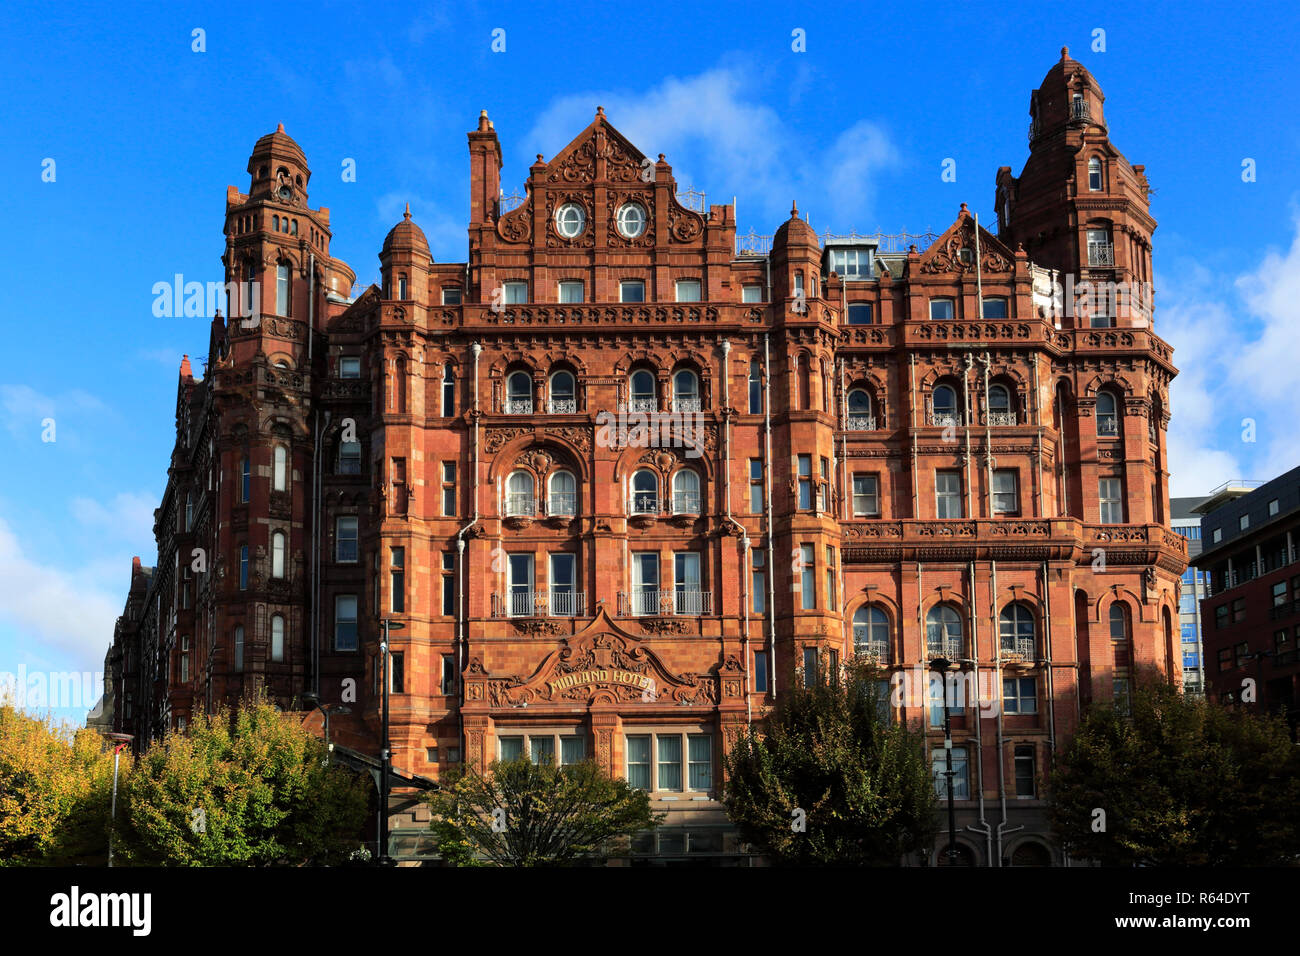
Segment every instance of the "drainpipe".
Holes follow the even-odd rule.
[[[983,389],[985,401],[985,417],[986,421],[985,440],[986,480],[987,485],[986,498],[986,514],[990,519],[995,516],[993,492],[993,475],[994,461],[991,434],[989,398],[989,370],[991,358],[987,350],[983,356],[981,363],[983,367]],[[996,612],[993,619],[996,620]]]
[[[748,612],[749,596],[748,592],[749,570],[748,564],[750,544],[748,536],[744,535],[741,539],[741,582],[740,586],[742,627],[741,631],[744,680],[744,691],[746,704],[747,724],[752,723],[752,704],[750,694],[750,663],[748,621]],[[770,682],[771,667],[769,663],[768,673]]]
[[[467,761],[468,756],[465,737],[463,711],[465,693],[463,677],[464,669],[464,656],[467,644],[465,602],[468,577],[464,559],[466,547],[465,534],[478,523],[480,517],[478,489],[479,475],[479,361],[482,350],[481,343],[475,342],[471,346],[474,362],[473,412],[472,417],[474,425],[472,441],[473,461],[470,487],[473,505],[473,517],[457,534],[457,572],[462,581],[457,593],[457,629],[459,633],[456,656],[457,666],[458,714],[460,743],[462,760]]]
[[[912,452],[910,466],[913,504],[912,513],[913,520],[919,518],[919,505],[917,481],[917,433],[916,410],[915,353],[909,353],[909,390],[910,400]]]
[[[1008,827],[1004,763],[1005,757],[1004,709],[999,704],[997,720],[997,747],[1000,820],[996,832],[997,858],[996,866],[1001,867],[1003,854],[1003,834],[1024,830],[1024,826]],[[999,634],[995,639],[996,692],[1000,693],[1002,681],[1001,643]],[[997,620],[998,591],[997,586],[997,562],[993,559],[991,588],[993,619]]]
[[[971,353],[967,352],[965,356],[965,368],[963,373],[964,433],[965,460],[963,464],[963,482],[965,486],[966,507],[965,512],[967,518],[973,518],[972,504],[971,473],[971,459],[970,436],[971,414],[969,381],[973,360]]]
[[[1032,369],[1034,420],[1036,428],[1035,455],[1035,480],[1036,484],[1035,495],[1036,508],[1035,517],[1044,517],[1043,492],[1042,459],[1043,430],[1041,419],[1041,398],[1039,378],[1039,359],[1035,357]]]
[[[765,482],[768,580],[769,601],[766,608],[768,621],[768,655],[769,687],[772,699],[776,700],[775,619],[775,579],[776,569],[774,560],[772,494],[773,470],[771,435],[771,405],[769,333],[764,331],[764,404],[765,426],[765,450],[767,470],[767,478]]]
[[[972,559],[968,564],[968,619],[971,635],[971,660],[975,702],[974,715],[978,800],[978,824],[968,825],[968,829],[986,836],[986,856],[990,862],[986,865],[992,866],[993,844],[993,831],[986,819],[983,786],[982,727],[980,714],[978,648],[978,634],[974,612],[975,590],[975,565]]]
[[[318,698],[320,693],[320,646],[318,626],[318,611],[320,599],[320,572],[321,480],[322,436],[323,428],[327,428],[331,419],[331,410],[325,410],[323,424],[318,410],[316,426],[312,488],[312,563],[310,631],[310,656],[312,663],[312,687]]]
[[[1043,630],[1044,634],[1044,654],[1046,665],[1049,732],[1050,762],[1054,766],[1056,751],[1054,673],[1054,666],[1052,660],[1052,647],[1050,637],[1050,628],[1046,625]],[[1045,618],[1050,623],[1051,615],[1049,572],[1049,565],[1045,560],[1042,565],[1044,586]],[[1077,707],[1079,696],[1076,688],[1075,698]],[[1072,609],[1074,604],[1072,599],[1071,603]]]
[[[308,328],[307,332],[309,369],[313,353],[314,337],[314,321],[315,287],[314,280],[315,276],[314,261],[314,252],[309,254],[309,265]]]
[[[842,358],[838,360],[841,404],[840,415],[841,441],[841,503],[840,516],[841,520],[846,520],[852,516],[849,494],[849,466],[847,452],[847,392],[848,384],[844,373],[843,362]]]

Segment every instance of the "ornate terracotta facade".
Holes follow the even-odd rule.
[[[215,319],[206,380],[182,373],[172,474],[158,520],[160,567],[145,584],[158,622],[152,643],[120,625],[118,643],[140,644],[144,671],[118,674],[114,694],[135,693],[134,732],[154,737],[198,707],[264,685],[289,710],[310,693],[353,710],[332,720],[332,739],[367,754],[378,750],[378,619],[397,620],[391,742],[396,767],[430,779],[461,758],[481,766],[516,751],[595,758],[612,772],[645,781],[669,819],[657,848],[660,858],[736,852],[717,798],[729,734],[766,713],[811,662],[871,653],[900,678],[895,713],[930,725],[923,674],[936,656],[980,694],[953,723],[964,756],[963,851],[979,864],[1059,858],[1045,840],[1040,781],[1088,702],[1124,693],[1136,667],[1151,664],[1178,681],[1181,661],[1172,628],[1186,546],[1168,527],[1165,443],[1172,350],[1153,331],[1149,301],[1108,314],[1053,287],[1149,280],[1151,220],[1145,176],[1110,145],[1097,82],[1065,53],[1032,97],[1031,155],[1020,178],[997,174],[998,229],[979,227],[964,206],[944,235],[898,248],[858,237],[823,242],[795,210],[768,241],[737,243],[734,207],[683,202],[666,158],[648,159],[600,112],[558,156],[531,165],[522,203],[502,205],[500,143],[485,112],[470,135],[469,261],[437,264],[409,212],[382,244],[382,285],[346,299],[354,274],[329,254],[329,212],[306,206],[307,160],[282,130],[257,142],[249,194],[229,189],[225,262],[230,282],[260,282],[261,322]],[[210,556],[207,574],[182,570],[196,547]]]

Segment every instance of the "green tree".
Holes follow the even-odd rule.
[[[1228,709],[1199,697],[1184,695],[1163,681],[1146,677],[1132,695],[1128,715],[1109,705],[1093,705],[1059,761],[1050,786],[1050,815],[1055,835],[1071,855],[1115,866],[1154,865],[1276,865],[1300,862],[1300,750],[1291,743],[1284,720]]]
[[[898,865],[906,854],[931,845],[935,828],[936,798],[922,735],[904,725],[888,720],[876,690],[885,676],[865,661],[849,661],[841,678],[807,687],[792,677],[767,720],[766,733],[754,726],[739,734],[725,760],[728,779],[722,802],[744,841],[784,865]]]
[[[51,717],[35,718],[6,703],[0,703],[0,865],[67,865],[78,862],[99,862],[106,859],[113,758],[98,734],[85,728],[74,730],[55,723]]]
[[[245,701],[233,714],[222,707],[213,715],[196,715],[187,733],[172,733],[142,755],[125,788],[121,848],[127,862],[149,865],[289,865],[341,863],[360,842],[359,835],[367,814],[368,783],[346,769],[326,765],[324,745],[262,697]]]
[[[434,818],[431,824],[444,860],[457,865],[539,866],[597,862],[624,849],[631,834],[657,826],[663,816],[652,813],[647,793],[631,788],[625,780],[610,777],[593,761],[561,766],[547,760],[536,764],[523,757],[510,761],[492,763],[486,775],[469,766],[453,772],[443,782],[442,789],[427,796]]]

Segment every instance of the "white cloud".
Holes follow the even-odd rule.
[[[825,195],[830,180],[838,213],[867,220],[876,179],[882,171],[898,164],[900,157],[884,127],[864,119],[837,133],[832,147],[823,153],[821,143],[793,130],[771,107],[760,101],[752,72],[720,66],[692,77],[667,77],[658,86],[641,93],[596,91],[560,97],[541,113],[525,141],[528,155],[538,152],[551,158],[592,121],[597,105],[603,106],[611,123],[652,159],[664,152],[679,185],[706,189],[718,202],[743,193],[759,212],[748,220],[764,223],[778,222],[787,217],[792,199]]]

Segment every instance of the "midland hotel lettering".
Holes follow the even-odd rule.
[[[600,112],[558,155],[531,164],[521,204],[503,204],[499,139],[485,112],[469,135],[470,185],[467,262],[437,263],[409,211],[381,245],[382,283],[348,299],[355,273],[331,254],[330,210],[308,205],[308,159],[282,128],[255,143],[247,191],[227,189],[223,260],[227,281],[258,286],[260,323],[213,319],[205,379],[182,364],[176,408],[177,439],[156,524],[156,567],[137,566],[109,656],[116,728],[146,742],[257,686],[319,727],[309,694],[332,708],[355,686],[357,699],[329,722],[332,740],[360,755],[379,753],[378,621],[393,619],[392,742],[400,789],[463,760],[480,767],[517,754],[596,762],[647,790],[668,819],[655,837],[636,841],[638,859],[734,859],[739,849],[717,799],[729,735],[768,712],[792,680],[818,680],[816,662],[869,654],[894,673],[910,673],[943,655],[996,698],[954,716],[961,853],[973,864],[1061,861],[1043,822],[1042,778],[1088,704],[1128,693],[1136,667],[1156,666],[1178,681],[1177,590],[1186,550],[1168,526],[1166,432],[1172,349],[1154,333],[1149,309],[1055,309],[1054,285],[1151,282],[1151,232],[1147,177],[1111,144],[1098,82],[1066,53],[1031,95],[1029,157],[1020,176],[996,172],[996,231],[979,228],[965,207],[943,235],[906,240],[818,237],[794,209],[770,238],[737,238],[734,207],[683,200],[667,161],[649,159]],[[942,740],[929,701],[906,698],[894,714],[926,725],[941,756]],[[400,851],[427,827],[401,812],[393,819]],[[203,573],[189,567],[195,547],[212,557]]]

